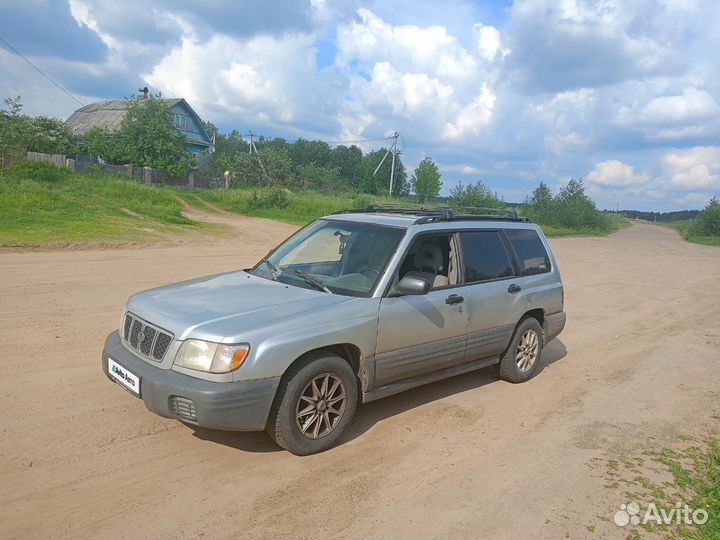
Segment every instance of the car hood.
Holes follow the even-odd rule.
[[[277,320],[346,301],[353,298],[294,286],[258,277],[243,271],[239,271],[195,279],[141,292],[129,298],[127,309],[148,322],[172,332],[177,339],[195,338],[216,341],[233,342],[233,336],[242,335],[243,331],[265,326]]]

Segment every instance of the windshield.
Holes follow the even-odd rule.
[[[369,296],[380,278],[405,231],[401,229],[364,223],[318,220],[296,233],[277,248],[264,260],[257,264],[251,272],[258,276],[297,286],[354,296]]]

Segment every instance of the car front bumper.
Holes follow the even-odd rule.
[[[140,395],[131,394],[141,398],[149,410],[164,417],[173,418],[189,424],[216,429],[239,431],[259,431],[264,430],[280,378],[258,379],[225,383],[214,382],[196,378],[168,369],[161,369],[139,358],[125,348],[121,343],[119,333],[115,330],[106,340],[102,356],[102,366],[105,376],[112,381],[116,382],[108,372],[108,357],[140,378]]]

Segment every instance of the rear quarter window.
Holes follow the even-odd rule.
[[[536,231],[529,229],[506,229],[506,233],[511,243],[518,258],[521,271],[521,275],[525,276],[546,273],[551,271],[551,265],[549,257],[544,245]]]

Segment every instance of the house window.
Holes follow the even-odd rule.
[[[189,120],[187,116],[179,114],[174,114],[174,124],[177,129],[184,131],[188,130]]]

